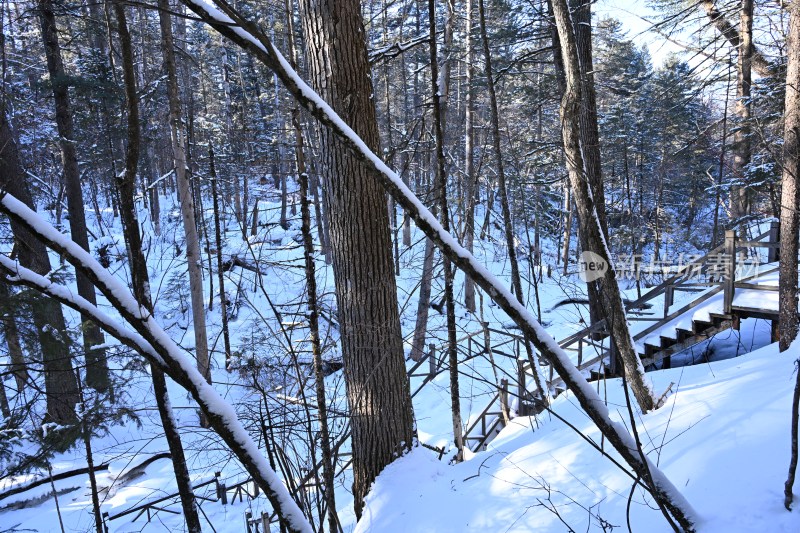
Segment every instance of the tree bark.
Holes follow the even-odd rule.
[[[465,15],[465,41],[466,55],[465,90],[465,150],[464,177],[465,181],[464,192],[466,205],[465,212],[465,223],[463,240],[465,249],[472,253],[474,244],[475,232],[476,182],[474,163],[475,156],[474,109],[474,103],[475,97],[472,85],[475,76],[474,55],[472,43],[473,19],[473,0],[466,0]],[[476,309],[474,282],[469,276],[465,276],[464,285],[464,305],[469,312],[475,313]]]
[[[385,194],[374,178],[375,171],[362,164],[330,130],[322,129],[322,155],[327,173],[325,190],[330,224],[329,234],[341,328],[341,342],[348,399],[352,423],[353,475],[353,490],[356,515],[360,517],[365,496],[375,478],[382,469],[411,446],[414,433],[411,399],[405,370]],[[350,124],[371,149],[378,150],[379,140],[363,23],[359,1],[341,0],[329,3],[303,0],[300,3],[309,64],[315,86],[346,123]]]
[[[800,6],[792,3],[789,39],[784,119],[783,165],[781,187],[780,258],[779,271],[780,276],[779,299],[780,317],[779,346],[781,351],[787,350],[798,333],[798,233],[800,226],[800,215],[797,210],[800,205],[800,186],[798,186],[798,174],[800,168]]]
[[[75,145],[76,140],[66,74],[62,58],[52,0],[38,0],[42,36],[55,107],[55,116],[61,150],[71,238],[84,249],[89,250],[88,234],[85,220],[81,181]],[[100,329],[85,317],[81,317],[86,364],[86,384],[99,391],[108,390],[110,383],[105,349],[96,347],[104,344],[104,337]],[[91,303],[96,304],[95,289],[82,273],[76,272],[76,280],[79,295]]]
[[[180,206],[186,241],[186,257],[188,266],[195,346],[194,350],[199,372],[211,383],[203,290],[199,239],[196,226],[194,202],[186,167],[185,147],[175,59],[172,27],[168,0],[159,0],[158,4],[164,62],[167,78],[172,147],[175,166],[175,174],[180,197]],[[201,424],[205,425],[202,419]]]
[[[747,215],[748,205],[748,197],[745,172],[751,157],[750,126],[751,105],[750,105],[753,51],[752,33],[753,29],[753,0],[741,0],[741,21],[737,69],[737,97],[734,110],[737,118],[737,122],[733,142],[733,161],[731,172],[738,185],[731,188],[731,196],[730,201],[732,218],[738,219]]]
[[[800,228],[800,215],[797,210],[800,205],[800,188],[798,184],[798,172],[800,172],[800,4],[794,1],[791,5],[785,101],[783,159],[781,205],[779,277],[779,349],[785,352],[798,335],[798,235]],[[784,489],[786,509],[790,509],[793,497],[792,491],[798,460],[798,417],[800,409],[800,369],[796,369],[797,378],[792,406],[791,435],[791,455],[788,475]]]
[[[440,220],[445,231],[449,232],[450,228],[447,194],[447,184],[446,163],[444,153],[444,117],[439,74],[436,34],[436,17],[435,0],[428,0],[429,24],[429,46],[431,65],[431,80],[433,111],[433,124],[435,136],[436,170],[435,189],[438,193],[441,212]],[[463,458],[463,431],[461,414],[458,372],[458,354],[453,283],[454,276],[450,260],[444,257],[444,273],[447,332],[452,424],[456,452],[455,461],[460,462]],[[452,7],[448,1],[448,17],[452,20]],[[446,72],[442,77],[445,84],[449,76]],[[445,43],[447,43],[448,30],[445,29]],[[433,241],[427,238],[427,242],[433,248]],[[449,30],[451,41],[453,29]],[[432,352],[428,357],[435,357]]]
[[[581,97],[582,101],[580,116],[581,145],[583,150],[585,170],[597,215],[604,237],[608,242],[608,231],[605,207],[605,198],[601,159],[592,50],[591,0],[571,0],[575,35],[581,76]],[[587,290],[591,324],[595,324],[605,317],[599,283],[595,281],[587,281]],[[590,249],[583,230],[579,232],[582,250]]]

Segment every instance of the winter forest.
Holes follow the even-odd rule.
[[[1,0],[0,22],[0,532],[548,532],[800,532],[797,470],[800,391],[798,324],[798,234],[800,227],[800,1],[785,0]]]

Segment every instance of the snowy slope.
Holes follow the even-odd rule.
[[[418,449],[388,467],[378,479],[370,496],[365,516],[355,530],[360,532],[563,531],[604,531],[603,524],[627,530],[626,511],[632,480],[561,422],[544,413],[539,419],[517,418],[489,445],[489,450],[453,467],[438,461],[428,449]],[[800,344],[787,353],[778,354],[774,344],[740,358],[649,374],[657,391],[676,383],[665,407],[643,417],[637,414],[636,425],[647,451],[702,516],[701,532],[800,532],[800,509],[790,513],[782,507],[782,492],[788,464],[790,409],[794,378],[794,362],[800,354]],[[670,531],[661,514],[647,506],[653,503],[637,491],[631,503],[630,524],[633,531]],[[554,401],[554,410],[599,445],[600,433],[566,393]],[[606,383],[609,407],[630,428],[620,379]],[[605,451],[616,455],[606,444]]]

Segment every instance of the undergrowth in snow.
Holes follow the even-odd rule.
[[[447,371],[427,382],[413,399],[420,442],[442,450],[442,455],[420,446],[385,470],[371,492],[363,521],[355,525],[348,469],[337,479],[336,494],[340,520],[345,531],[510,531],[627,530],[627,509],[632,480],[553,415],[516,419],[481,453],[469,454],[466,463],[449,466],[453,450]],[[796,351],[779,355],[771,345],[746,356],[730,359],[769,343],[769,325],[763,321],[747,320],[739,332],[728,331],[679,357],[720,362],[648,374],[658,392],[675,383],[665,408],[635,420],[647,451],[703,517],[703,531],[799,531],[800,515],[783,511],[781,490],[788,459],[789,409]],[[265,454],[259,419],[268,411],[277,430],[276,442],[298,466],[297,478],[311,465],[303,401],[314,403],[304,299],[305,285],[297,219],[285,230],[278,225],[279,199],[269,186],[252,191],[261,202],[258,235],[245,238],[230,216],[225,218],[223,259],[239,258],[258,267],[257,272],[236,266],[225,272],[236,372],[224,372],[217,286],[208,318],[215,388],[233,407]],[[96,464],[110,465],[98,475],[103,511],[113,516],[132,507],[177,492],[170,462],[162,459],[137,469],[141,461],[167,450],[147,375],[138,356],[108,339],[113,366],[128,382],[119,400],[134,409],[141,423],[116,426],[92,441]],[[162,197],[162,235],[145,234],[144,244],[156,307],[155,319],[190,357],[193,343],[183,245],[174,197]],[[170,393],[195,486],[214,479],[216,471],[229,487],[247,478],[216,435],[198,427],[196,406],[181,388],[169,382]],[[496,334],[493,354],[480,354],[459,366],[463,421],[470,424],[496,392],[499,378],[516,378],[515,345]],[[577,276],[554,273],[539,284],[540,320],[558,340],[584,328],[589,316],[583,303],[557,304],[583,293]],[[56,506],[49,483],[0,501],[0,530],[59,530]],[[424,239],[415,229],[412,247],[401,252],[398,291],[407,350],[413,329]],[[79,476],[56,482],[59,507],[67,531],[86,531],[94,528],[87,478]],[[228,505],[201,499],[201,521],[220,532],[244,531],[245,511],[257,516],[271,508],[263,497],[235,499]],[[99,221],[87,210],[89,227],[103,228],[91,250],[110,256],[110,274],[128,280],[121,226],[107,209]],[[340,361],[331,265],[316,257],[326,361]],[[457,306],[459,339],[478,332],[474,338],[483,342],[482,321],[501,332],[518,333],[503,312],[485,297],[475,316]],[[182,516],[159,510],[150,520],[134,513],[107,522],[111,531],[179,531],[184,528]],[[552,409],[614,457],[613,451],[567,392],[556,400]],[[502,237],[490,234],[486,241],[476,241],[476,257],[496,276],[507,283],[510,276]],[[630,525],[634,531],[666,531],[665,521],[638,489],[631,499]],[[347,407],[341,371],[325,379],[334,438],[345,432]],[[619,380],[593,384],[614,418],[631,428]],[[81,449],[56,455],[50,463],[54,474],[86,465]],[[441,349],[446,339],[443,315],[432,311],[428,341]],[[0,481],[0,492],[32,480],[33,475],[17,475]],[[545,244],[545,263],[555,264],[557,246]],[[216,499],[213,483],[197,490],[199,496]],[[455,282],[457,302],[463,301],[463,278],[459,273]],[[158,505],[173,512],[181,509],[174,498]],[[530,275],[538,273],[523,257],[521,268]],[[421,386],[424,377],[411,377],[412,392]],[[434,301],[443,290],[437,277],[433,287]],[[65,313],[72,327],[80,322],[74,312]],[[537,301],[532,283],[524,300]],[[147,228],[153,229],[144,209],[139,213]],[[636,299],[635,287],[624,290],[627,298]],[[115,316],[102,297],[98,306]],[[22,439],[19,449],[32,446]],[[210,277],[206,271],[206,300]]]

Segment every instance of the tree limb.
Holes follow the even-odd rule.
[[[729,43],[734,48],[739,49],[741,40],[738,30],[727,20],[722,12],[718,10],[713,0],[701,0],[700,2],[710,20],[720,33]],[[756,71],[761,77],[772,77],[777,75],[777,71],[774,67],[753,44],[751,61],[752,69]]]
[[[39,217],[37,213],[9,194],[3,194],[0,198],[0,210],[34,234],[47,246],[63,255],[77,269],[84,273],[134,331],[68,289],[26,268],[4,255],[0,255],[0,269],[13,277],[8,282],[29,286],[88,316],[108,333],[127,346],[142,354],[191,394],[208,418],[211,427],[226,443],[265,494],[278,514],[284,518],[290,531],[310,533],[312,528],[284,484],[267,462],[250,436],[244,428],[233,409],[203,377],[193,363],[155,321],[152,315],[137,302],[127,287],[118,279],[110,275],[90,254]]]

